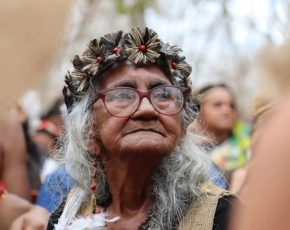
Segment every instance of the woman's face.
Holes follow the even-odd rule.
[[[111,154],[121,157],[132,156],[132,154],[145,154],[149,156],[152,154],[161,157],[168,155],[176,146],[181,135],[181,117],[180,113],[173,115],[162,115],[155,110],[147,98],[143,98],[140,105],[135,113],[128,117],[123,118],[119,118],[112,115],[107,111],[102,100],[99,99],[94,105],[94,116],[96,125],[97,141],[101,147],[100,154],[107,157]],[[142,91],[148,91],[158,86],[165,85],[172,85],[170,81],[158,66],[151,66],[138,68],[131,64],[125,62],[120,64],[117,68],[109,70],[104,78],[100,83],[100,90],[104,90],[119,87],[130,87]]]
[[[206,127],[212,131],[221,131],[230,130],[234,124],[236,117],[236,110],[234,106],[234,102],[231,94],[225,89],[221,87],[218,87],[211,89],[206,93],[204,97],[201,105],[200,116]]]

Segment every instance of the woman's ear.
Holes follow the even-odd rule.
[[[95,143],[94,144],[92,140],[92,143],[89,144],[89,151],[92,155],[97,156],[101,155],[100,154],[100,149],[101,149],[99,145]]]
[[[95,156],[99,156],[101,152],[102,146],[99,136],[95,135],[93,136],[91,136],[88,142],[88,148],[89,152]]]

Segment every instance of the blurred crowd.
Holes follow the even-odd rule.
[[[0,123],[0,179],[1,183],[0,190],[1,197],[4,198],[0,205],[0,209],[6,210],[1,212],[0,223],[1,229],[7,229],[15,218],[33,207],[40,208],[35,205],[39,204],[41,196],[40,191],[41,187],[47,176],[51,174],[57,166],[55,161],[52,156],[54,150],[57,146],[57,139],[60,135],[66,108],[64,108],[64,103],[62,98],[56,100],[48,110],[40,116],[39,111],[40,108],[36,108],[39,100],[34,92],[27,92],[19,101],[18,105],[1,114]],[[5,209],[7,201],[12,211]],[[45,208],[39,211],[48,214]],[[18,212],[14,212],[17,208]]]
[[[289,211],[288,198],[269,202],[280,211],[278,216],[273,214],[270,206],[267,202],[275,197],[279,197],[289,190],[288,181],[282,179],[289,174],[289,148],[287,140],[289,133],[288,117],[289,111],[289,87],[290,71],[284,68],[282,73],[275,70],[284,65],[289,66],[289,54],[283,53],[290,50],[286,44],[284,48],[273,48],[272,52],[280,58],[276,60],[277,64],[269,57],[273,54],[265,54],[263,71],[270,73],[270,78],[278,88],[275,92],[272,86],[261,90],[252,100],[252,106],[248,106],[252,113],[251,122],[243,120],[239,112],[235,92],[226,83],[214,84],[209,84],[199,89],[193,89],[194,97],[198,102],[196,106],[199,111],[199,115],[188,128],[188,132],[194,132],[200,135],[196,141],[212,159],[216,167],[224,175],[222,185],[237,195],[248,208],[241,208],[235,217],[231,229],[270,229],[274,217],[280,218],[282,227],[277,229],[287,229],[287,213],[282,208],[283,204]],[[0,229],[26,229],[22,226],[38,225],[40,229],[44,229],[49,215],[57,206],[61,195],[56,192],[49,192],[50,188],[58,183],[69,191],[73,183],[66,174],[65,170],[58,168],[53,154],[58,145],[58,138],[61,132],[66,111],[63,99],[59,98],[43,115],[31,119],[28,115],[31,111],[21,103],[10,111],[2,115],[0,122],[0,221]],[[38,212],[38,217],[28,218],[33,210]],[[11,212],[5,205],[8,203],[13,208]],[[276,172],[273,176],[269,171]],[[32,218],[35,222],[29,222]],[[280,186],[276,191],[275,187]],[[1,211],[5,208],[5,212]]]

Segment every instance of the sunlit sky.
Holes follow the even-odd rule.
[[[281,43],[285,40],[283,34],[273,24],[270,19],[270,7],[277,7],[278,16],[282,22],[288,20],[282,10],[283,4],[279,1],[275,1],[275,5],[270,5],[271,0],[232,0],[228,7],[230,14],[230,22],[229,24],[232,29],[232,40],[234,47],[226,36],[225,21],[218,21],[222,11],[220,1],[202,1],[194,7],[190,0],[176,1],[172,1],[160,0],[161,10],[161,14],[152,9],[148,9],[145,17],[147,25],[151,28],[155,29],[163,40],[168,42],[172,45],[179,45],[183,50],[183,55],[185,55],[189,63],[195,63],[202,54],[203,56],[206,49],[207,58],[211,64],[218,60],[222,66],[223,62],[219,60],[233,54],[233,47],[238,49],[247,56],[254,56],[258,50],[264,46],[266,42],[265,35],[268,33],[272,35],[273,39],[276,43]],[[210,77],[211,73],[207,70],[208,64],[195,76],[193,76],[193,81],[202,82],[205,80],[213,80],[214,76]],[[207,38],[209,29],[214,24],[215,26],[211,29],[215,32]],[[228,65],[228,60],[225,59],[224,65]],[[251,23],[255,28],[250,27]],[[208,76],[205,79],[204,75]]]
[[[194,0],[199,3],[193,6],[193,0],[172,1],[163,0],[156,0],[155,3],[158,3],[158,9],[154,8],[147,8],[145,15],[145,25],[156,31],[161,39],[171,45],[177,45],[184,51],[180,54],[185,56],[188,63],[193,66],[191,77],[196,87],[209,83],[212,83],[220,80],[220,76],[227,74],[231,76],[236,76],[237,71],[237,61],[236,54],[247,57],[253,58],[258,50],[266,44],[265,33],[269,33],[274,39],[275,43],[282,43],[285,36],[281,30],[270,18],[269,9],[277,8],[277,16],[285,25],[288,20],[285,14],[285,8],[288,3],[284,0],[231,0],[228,7],[230,20],[226,21],[219,16],[222,12],[221,4],[219,0]],[[129,15],[118,15],[117,19],[108,19],[108,15],[103,12],[110,12],[114,6],[112,2],[108,1],[101,1],[96,4],[90,4],[86,1],[76,1],[76,4],[72,11],[70,23],[66,34],[66,46],[62,47],[61,60],[53,66],[48,74],[49,78],[46,85],[51,85],[50,88],[57,88],[57,86],[63,84],[63,77],[67,71],[73,67],[70,61],[75,54],[80,54],[87,44],[88,40],[110,32],[115,28],[129,31],[131,27]],[[230,22],[229,24],[233,34],[230,39],[226,36],[225,23]],[[247,72],[242,84],[253,85],[252,78]],[[249,28],[249,18],[257,28],[255,29]],[[82,20],[89,16],[90,21],[82,25]],[[59,78],[59,83],[54,79]],[[214,31],[209,35],[208,31]],[[234,82],[230,78],[228,82]],[[126,28],[129,24],[130,28]]]

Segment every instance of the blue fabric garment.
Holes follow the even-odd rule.
[[[222,170],[217,167],[219,166],[215,166],[211,169],[210,174],[210,179],[212,183],[219,187],[224,188],[222,189],[227,189],[228,185],[227,184],[226,179],[222,174],[220,171]]]
[[[36,204],[41,206],[48,210],[50,212],[54,211],[55,209],[67,195],[71,189],[73,187],[74,183],[73,179],[69,176],[64,166],[49,175],[46,178],[40,189],[36,202]]]
[[[73,179],[69,176],[65,168],[63,167],[48,176],[45,181],[42,185],[40,189],[38,197],[36,203],[37,204],[47,209],[50,213],[56,209],[61,202],[67,195],[72,187],[73,187],[74,183]],[[210,172],[210,180],[216,185],[220,187],[225,189],[227,186],[225,178],[224,178],[216,167],[213,167]]]

